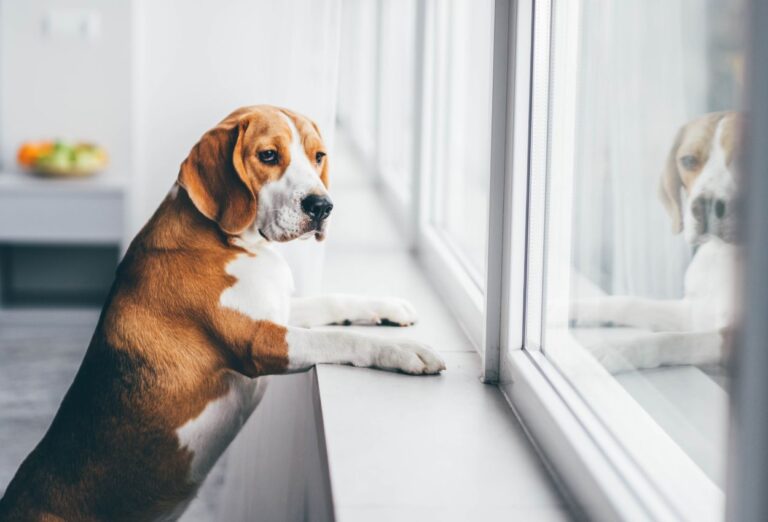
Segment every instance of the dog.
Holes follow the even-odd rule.
[[[736,320],[735,291],[737,261],[739,255],[737,217],[739,137],[744,116],[735,112],[717,112],[701,116],[684,125],[678,132],[668,156],[666,167],[661,179],[659,195],[671,219],[673,234],[682,233],[695,252],[685,273],[683,298],[678,300],[658,300],[627,296],[607,296],[576,301],[571,310],[571,321],[577,325],[611,324],[646,329],[653,332],[628,339],[590,344],[587,348],[610,373],[670,365],[712,365],[725,363],[730,338]]]
[[[253,106],[236,110],[203,136],[182,163],[176,183],[151,219],[133,240],[120,265],[85,358],[46,435],[19,468],[0,503],[0,520],[41,521],[177,520],[214,464],[255,408],[266,390],[264,376],[305,371],[320,363],[346,364],[415,374],[437,374],[446,368],[440,356],[422,343],[376,337],[338,330],[312,330],[307,327],[331,324],[414,324],[416,317],[411,304],[395,298],[373,299],[342,295],[291,299],[293,281],[288,265],[272,244],[302,238],[324,239],[332,204],[328,191],[328,156],[316,123],[290,110],[267,106]]]

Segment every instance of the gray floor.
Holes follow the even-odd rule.
[[[95,326],[96,314],[63,312],[50,322],[50,314],[38,314],[30,312],[0,319],[0,449],[0,491],[3,491],[20,464],[44,434],[78,368]],[[227,461],[223,457],[208,478],[196,500],[185,515],[184,520],[190,522],[215,520],[216,503],[223,480],[223,471]],[[16,318],[23,315],[21,321]]]
[[[58,326],[12,325],[0,323],[0,449],[0,490],[4,490],[19,464],[41,438],[73,377],[92,333],[93,324],[86,324],[78,326]]]

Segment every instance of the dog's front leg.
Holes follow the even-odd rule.
[[[414,324],[417,319],[413,306],[408,302],[402,299],[390,297],[376,298],[342,294],[332,294],[323,296],[295,298],[291,300],[290,324],[296,326],[307,327],[337,324],[344,325],[387,325],[408,326]]]
[[[625,339],[613,340],[589,344],[585,348],[611,373],[618,373],[627,371],[657,368],[663,366],[720,364],[724,361],[726,353],[725,333],[720,331],[706,331],[704,332],[664,332],[643,334]]]
[[[288,350],[288,372],[298,372],[308,369],[317,364],[346,364],[361,367],[368,367],[414,374],[436,374],[445,369],[445,363],[437,353],[422,343],[407,340],[386,338],[359,334],[354,332],[331,330],[313,330],[289,327],[286,334],[286,339]]]
[[[603,296],[595,298],[575,300],[571,306],[570,319],[578,325],[600,325],[605,323],[649,329],[654,331],[665,332],[685,331],[690,329],[691,321],[691,303],[685,299],[679,300],[659,300],[629,296]]]
[[[221,333],[227,336],[222,339],[239,361],[236,370],[251,377],[304,371],[318,364],[337,364],[376,368],[413,374],[435,374],[446,368],[441,356],[421,342],[365,335],[353,332],[327,329],[317,330],[279,325],[271,321],[258,321],[247,324],[250,339],[246,342],[241,335],[247,330],[230,329]]]

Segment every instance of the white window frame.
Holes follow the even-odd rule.
[[[561,81],[574,74],[576,57],[574,37],[575,26],[559,26],[566,37],[553,44],[550,37],[554,6],[565,22],[578,20],[579,1],[521,0],[512,3],[508,16],[511,38],[497,21],[494,51],[494,115],[504,114],[506,126],[494,122],[494,162],[489,219],[488,289],[486,306],[485,381],[498,383],[568,491],[589,517],[600,519],[705,520],[722,518],[724,494],[585,351],[566,331],[548,337],[544,343],[543,298],[567,300],[569,269],[555,264],[546,268],[557,284],[548,285],[544,277],[545,262],[559,257],[545,255],[547,220],[555,220],[560,244],[569,243],[568,210],[565,200],[551,203],[559,210],[546,214],[547,172],[567,183],[570,150],[550,150],[552,132],[573,132],[570,122],[575,111],[575,99],[553,97],[548,87],[552,73]],[[566,348],[560,352],[576,354],[571,362],[588,373],[594,393],[584,396],[584,386],[578,390],[545,355],[547,345]],[[549,127],[552,110],[558,111],[558,129]],[[505,0],[497,0],[497,16],[511,5]],[[605,411],[623,412],[606,423]],[[551,54],[562,57],[553,63]],[[566,137],[557,143],[573,142]]]
[[[414,109],[413,113],[414,141],[411,173],[410,202],[404,200],[401,193],[387,182],[387,174],[382,168],[377,154],[392,152],[379,150],[374,155],[366,154],[362,143],[353,143],[375,182],[377,189],[400,231],[404,242],[415,255],[476,349],[482,353],[483,345],[485,301],[483,275],[478,276],[451,239],[432,223],[430,212],[435,157],[433,147],[440,128],[439,113],[434,106],[434,89],[439,86],[434,77],[435,37],[438,33],[436,15],[441,0],[416,0],[416,34],[414,54]],[[381,75],[381,51],[384,39],[391,36],[382,33],[380,19],[376,26],[375,74],[377,90],[382,88]],[[379,143],[380,102],[372,100],[375,105],[376,132],[373,137],[375,142]],[[354,122],[344,117],[341,122],[354,132]],[[377,0],[375,9],[380,13],[383,0]]]

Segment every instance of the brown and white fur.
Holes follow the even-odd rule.
[[[655,332],[624,340],[606,342],[587,346],[593,354],[611,372],[671,365],[705,365],[723,363],[727,338],[735,321],[734,287],[737,256],[736,198],[739,179],[736,166],[738,142],[743,117],[734,111],[706,114],[681,127],[670,151],[660,187],[660,196],[670,216],[674,233],[682,232],[687,241],[696,251],[685,273],[683,298],[678,300],[658,300],[626,296],[608,296],[576,301],[571,311],[571,319],[579,325],[608,323],[646,329]]]
[[[445,368],[441,358],[422,343],[382,338],[341,331],[316,331],[306,327],[328,324],[411,324],[417,319],[410,304],[398,299],[370,299],[341,295],[292,299],[292,275],[285,261],[271,245],[273,241],[287,241],[306,236],[323,237],[331,205],[327,191],[328,161],[319,131],[312,121],[288,110],[257,105],[235,111],[202,137],[181,165],[177,183],[132,244],[123,259],[84,360],[46,435],[18,470],[0,503],[0,520],[62,521],[174,520],[179,517],[214,463],[258,404],[266,387],[262,376],[304,371],[320,363],[346,364],[419,374],[436,374]]]

